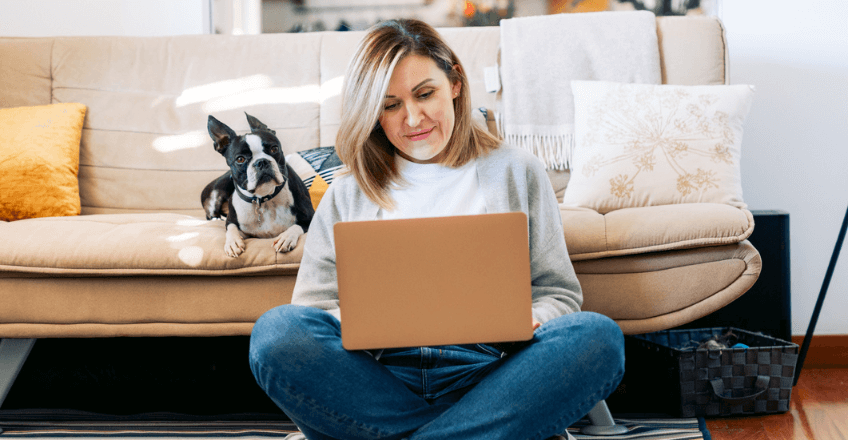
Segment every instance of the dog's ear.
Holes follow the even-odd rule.
[[[235,132],[226,125],[209,114],[208,119],[207,128],[210,136],[214,142],[214,149],[223,155],[225,152],[227,147],[232,140],[236,138]]]
[[[269,132],[276,135],[276,132],[268,127],[263,123],[256,118],[250,115],[245,112],[248,122],[252,132],[256,132],[262,130]]]

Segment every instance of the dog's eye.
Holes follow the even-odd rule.
[[[241,164],[243,164],[246,160],[244,156],[238,156],[236,159],[236,163]]]
[[[276,154],[278,152],[278,148],[277,146],[273,146],[270,149],[270,151],[272,154]]]

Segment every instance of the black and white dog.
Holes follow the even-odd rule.
[[[293,169],[286,163],[281,145],[274,131],[254,117],[245,113],[252,133],[239,136],[229,127],[210,115],[206,126],[214,144],[215,150],[224,156],[231,170],[209,183],[201,193],[201,202],[208,220],[226,218],[226,240],[224,249],[228,256],[237,257],[245,251],[244,237],[248,236],[262,238],[277,237],[273,244],[277,252],[290,252],[296,245],[299,237],[308,230],[314,211],[307,188]]]

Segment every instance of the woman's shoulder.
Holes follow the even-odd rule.
[[[338,205],[344,201],[350,200],[356,198],[356,194],[358,187],[356,180],[352,174],[348,173],[342,173],[341,175],[335,176],[321,199],[324,200],[329,200],[334,205]]]
[[[335,193],[337,197],[348,198],[354,197],[356,193],[361,192],[355,176],[349,172],[344,172],[334,178],[331,185],[328,187]]]
[[[345,220],[358,219],[362,216],[368,217],[377,212],[377,207],[365,194],[361,189],[355,177],[352,173],[343,173],[335,178],[330,185],[322,200],[327,199],[332,208],[340,218]]]
[[[525,149],[516,147],[510,144],[502,142],[500,146],[479,159],[485,166],[497,168],[510,169],[521,168],[526,170],[545,173],[545,168],[544,163],[536,156]]]
[[[358,187],[356,181],[355,176],[350,172],[344,172],[334,178],[333,183],[334,185],[338,185],[338,187],[343,188],[347,190]]]

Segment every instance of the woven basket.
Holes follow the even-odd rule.
[[[685,330],[670,330],[628,337],[628,364],[638,362],[641,366],[652,365],[655,373],[652,386],[659,394],[668,389],[669,407],[681,417],[707,416],[744,415],[787,412],[789,407],[798,351],[798,344],[735,328],[716,328]],[[698,343],[714,336],[724,335],[731,330],[747,348],[714,349],[696,348]]]

